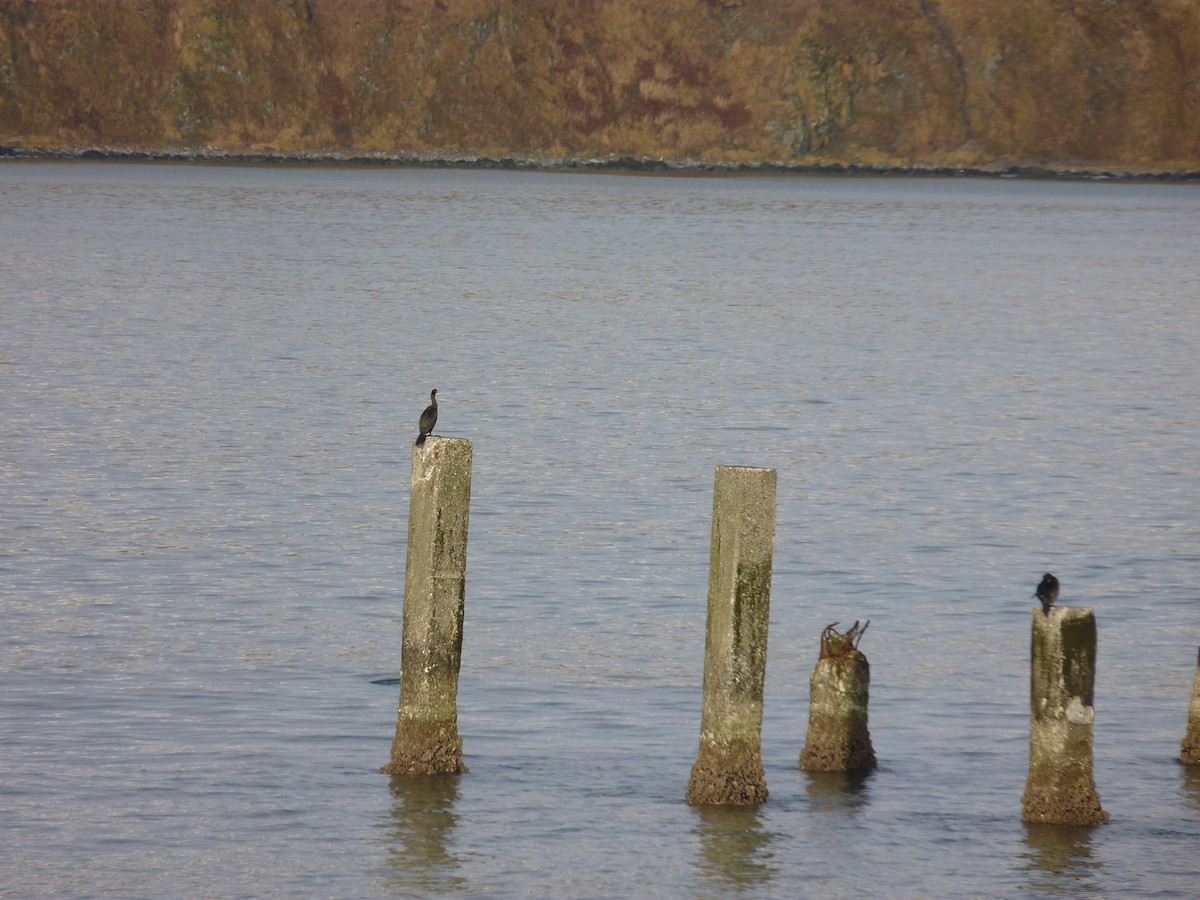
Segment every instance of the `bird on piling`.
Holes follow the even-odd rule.
[[[438,406],[436,396],[438,392],[436,388],[431,391],[431,403],[422,413],[419,420],[419,435],[415,442],[417,446],[423,446],[426,438],[432,431],[436,423],[438,415]]]
[[[1045,573],[1035,592],[1035,596],[1042,604],[1044,615],[1048,615],[1051,608],[1058,597],[1059,593],[1059,581],[1053,574]]]

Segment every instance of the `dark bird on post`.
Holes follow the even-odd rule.
[[[1053,574],[1046,573],[1037,587],[1035,594],[1036,598],[1041,602],[1043,609],[1044,615],[1048,615],[1049,611],[1058,597],[1059,593],[1059,581]]]
[[[438,417],[437,390],[434,388],[431,392],[431,403],[422,413],[419,420],[419,435],[415,443],[418,446],[423,446],[426,438],[433,430]]]

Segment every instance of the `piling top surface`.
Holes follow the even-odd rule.
[[[433,490],[438,493],[462,494],[469,497],[473,454],[472,442],[463,438],[429,435],[422,446],[413,445],[412,451],[411,487],[415,491],[419,489]]]
[[[413,444],[413,454],[415,459],[434,461],[449,453],[471,456],[472,445],[470,440],[463,438],[438,435],[428,435],[424,444],[420,445]]]
[[[1036,605],[1031,607],[1032,612],[1045,617],[1050,621],[1054,621],[1060,618],[1073,618],[1094,617],[1095,611],[1093,607],[1070,606],[1062,606],[1058,605],[1052,606],[1048,615],[1042,612],[1041,607]]]
[[[1067,628],[1090,624],[1094,629],[1095,617],[1095,609],[1090,607],[1058,606],[1052,607],[1048,614],[1043,613],[1039,605],[1031,608],[1034,626],[1043,628],[1050,627]]]

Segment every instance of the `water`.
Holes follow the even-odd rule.
[[[0,893],[9,896],[961,896],[1194,896],[1200,867],[1200,775],[1176,764],[1200,641],[1197,384],[1200,373],[1200,194],[1191,186],[986,180],[623,177],[526,173],[6,163],[0,166],[0,464],[4,534],[0,563]],[[469,775],[405,783],[383,777],[396,714],[399,649],[410,445],[430,388],[439,387],[439,432],[471,438],[475,456],[460,719]],[[771,800],[758,810],[696,810],[682,802],[698,738],[713,467],[721,463],[778,468],[778,517],[763,749]],[[1063,603],[1096,607],[1100,638],[1094,773],[1111,824],[1093,829],[1028,828],[1019,822],[1028,737],[1028,649],[1032,590],[1044,570],[1063,580]],[[881,767],[864,780],[809,776],[796,768],[807,722],[807,683],[822,626],[871,619],[862,647],[872,663],[871,728]]]

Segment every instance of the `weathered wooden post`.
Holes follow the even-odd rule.
[[[1189,720],[1185,736],[1181,744],[1180,761],[1186,765],[1200,765],[1200,651],[1198,651],[1197,668],[1189,710]]]
[[[1023,821],[1033,823],[1088,825],[1108,822],[1109,814],[1102,809],[1093,778],[1093,701],[1097,640],[1094,610],[1086,607],[1052,607],[1047,611],[1033,609],[1032,644],[1030,748],[1029,772],[1023,799]]]
[[[821,636],[820,658],[810,678],[810,706],[807,738],[799,759],[801,770],[825,772],[854,772],[875,768],[876,759],[868,728],[868,707],[870,670],[867,658],[857,648],[865,629],[857,621],[845,634],[835,631],[836,622],[826,627]]]
[[[411,489],[403,617],[400,702],[390,762],[380,770],[393,775],[456,773],[468,771],[462,760],[462,742],[457,729],[457,686],[460,667],[465,598],[465,573],[473,447],[469,440],[429,435],[422,446],[413,447]]]
[[[701,728],[698,755],[691,772],[685,799],[692,805],[748,805],[764,802],[768,797],[761,755],[761,732],[776,506],[776,470],[764,468],[717,466],[715,478]]]

